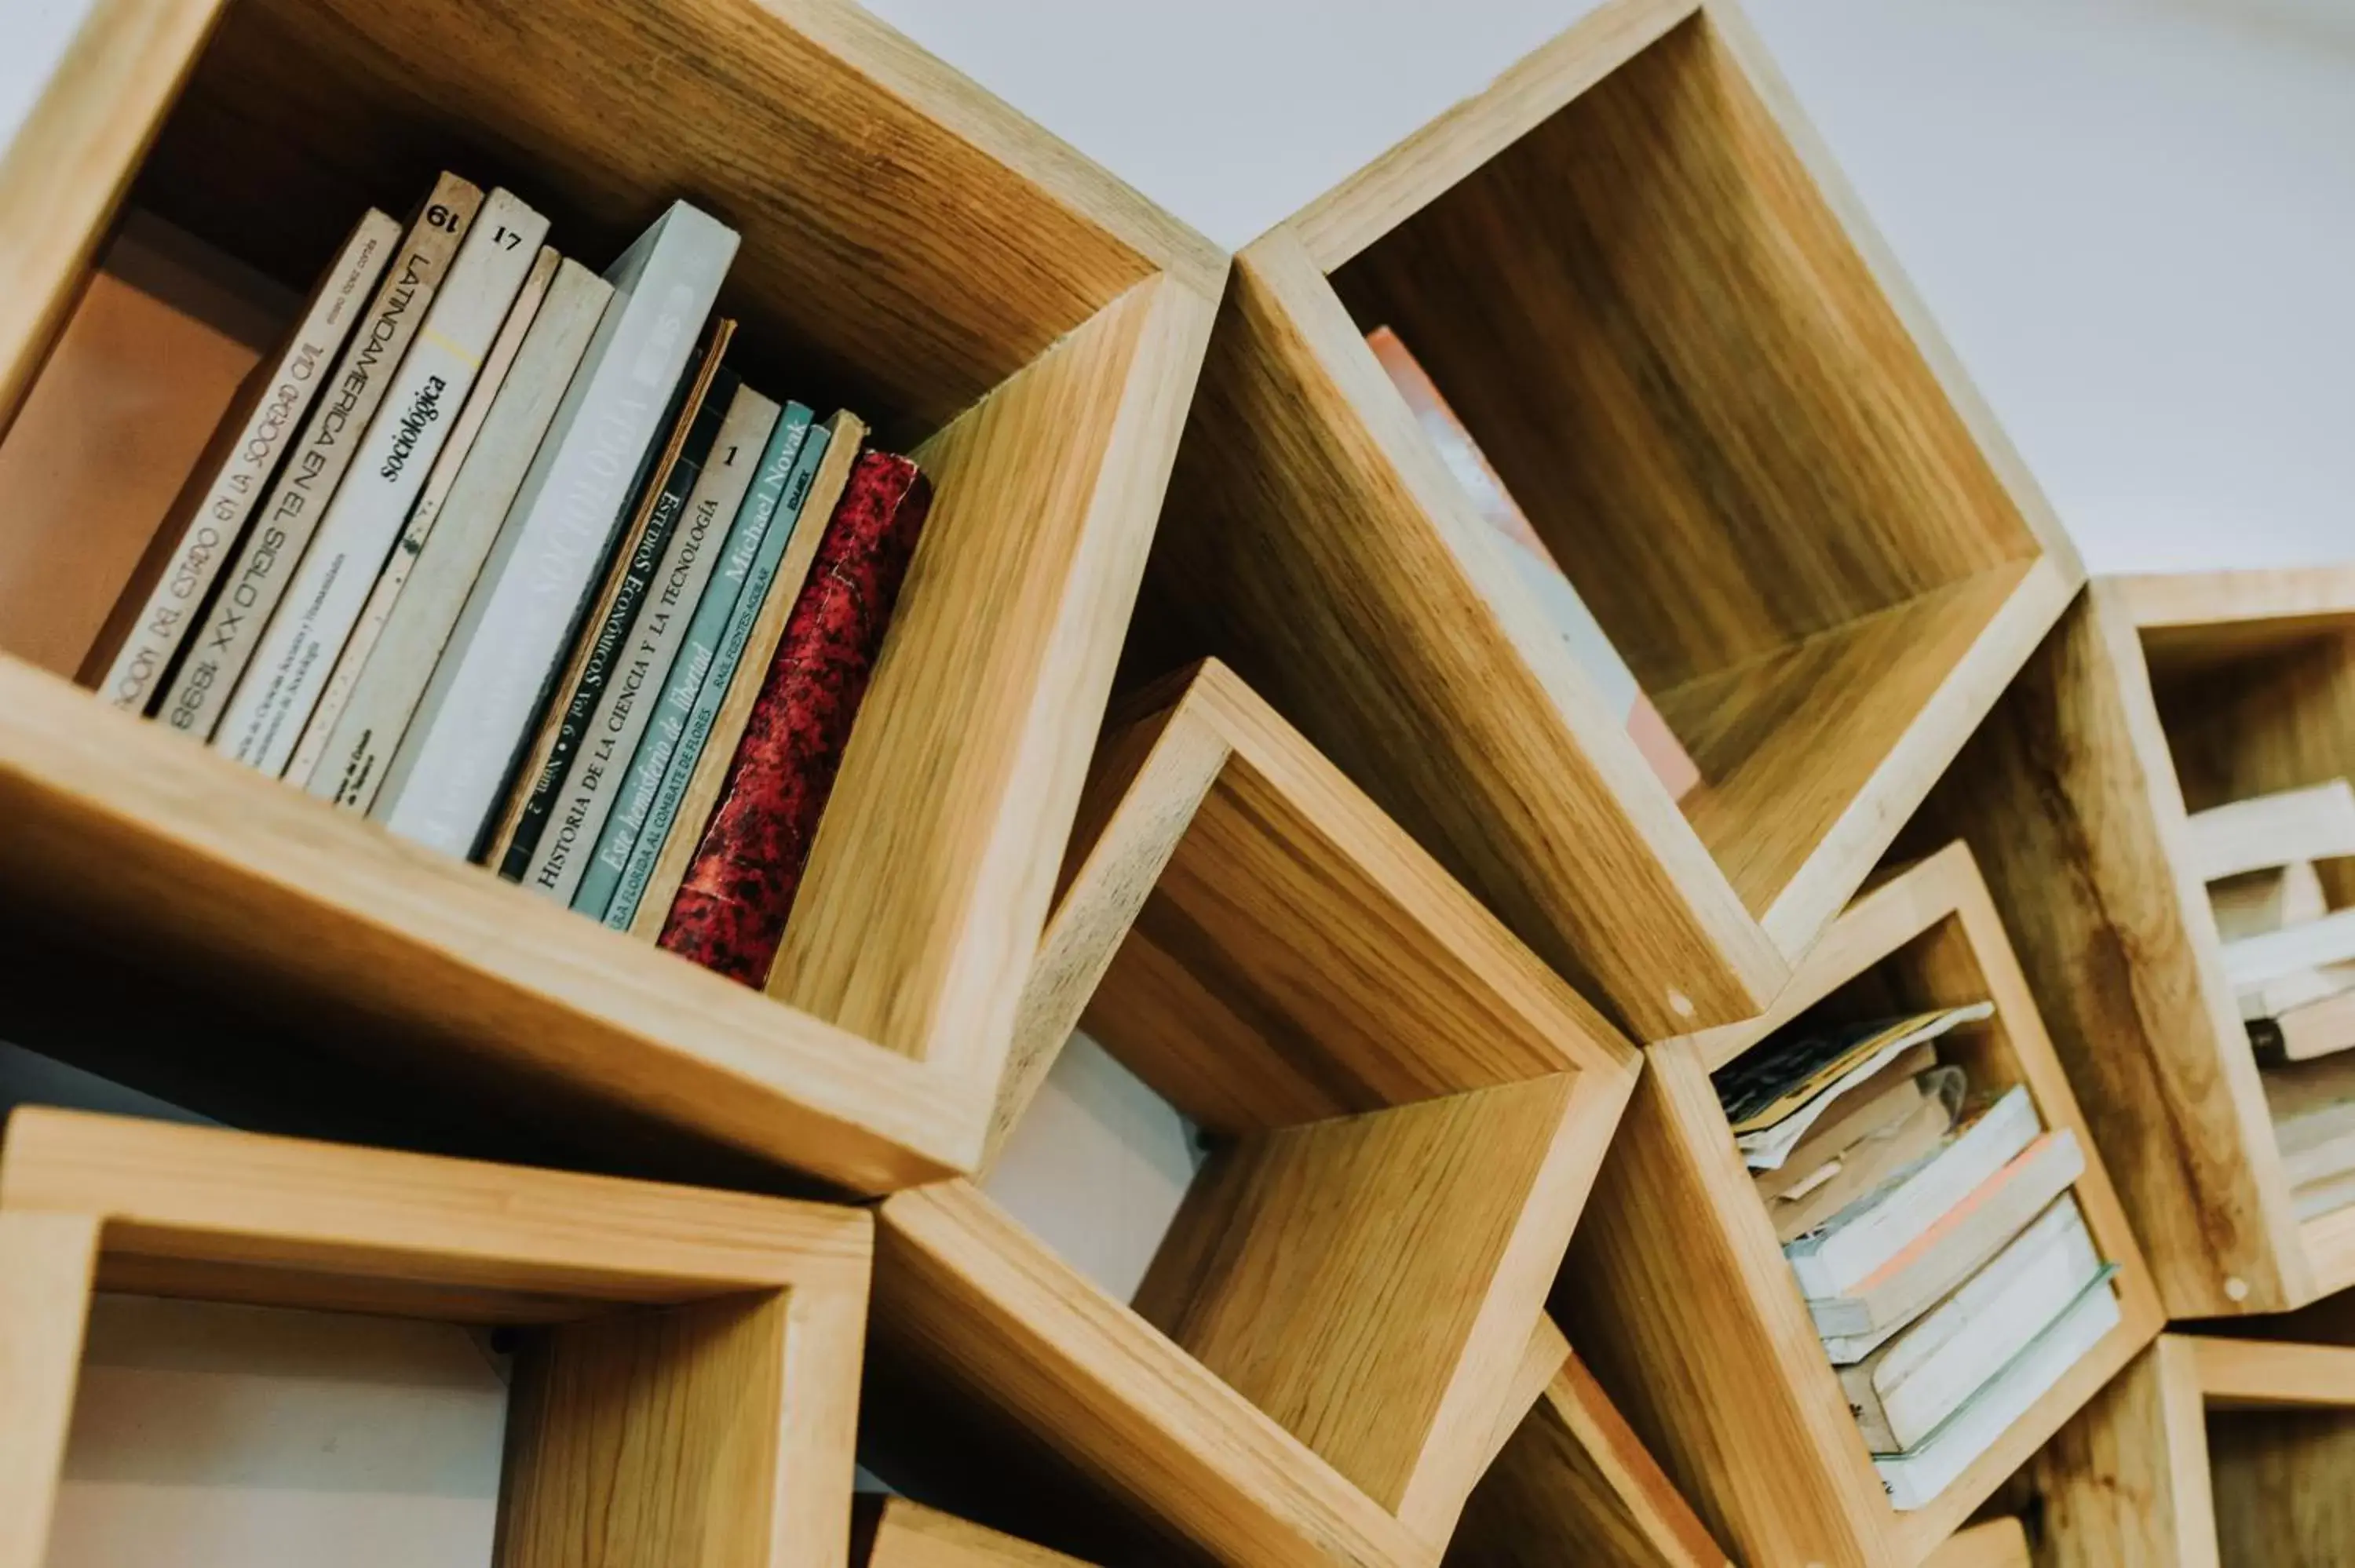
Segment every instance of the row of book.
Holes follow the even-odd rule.
[[[1838,1028],[1785,1030],[1720,1069],[1712,1079],[1740,1149],[1894,1508],[1926,1508],[2121,1321],[2111,1265],[2101,1257],[2072,1192],[2084,1159],[2072,1129],[2045,1130],[2025,1086],[1974,1082],[1972,1050],[1941,1051],[1992,1015],[1985,1002]]]
[[[763,982],[929,504],[929,482],[909,459],[868,447],[861,420],[764,397],[726,364],[734,324],[712,314],[739,237],[710,215],[679,202],[601,275],[545,244],[550,223],[517,195],[444,174],[405,226],[373,209],[358,221],[275,354],[265,355],[220,424],[82,669],[101,697],[420,843],[485,863],[538,894],[755,986]]]

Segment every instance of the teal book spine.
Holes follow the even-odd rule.
[[[607,927],[629,930],[719,712],[773,585],[830,439],[828,429],[813,424],[809,408],[789,403],[734,529],[715,581],[705,596],[641,758],[650,750],[663,753],[645,811],[635,811],[639,779],[630,779],[616,811],[639,818],[630,845],[623,851],[602,911],[595,906],[589,878],[602,880],[607,868],[602,845],[574,908],[601,916]],[[740,579],[730,576],[737,563],[737,533],[756,520],[757,535],[745,542],[746,567]],[[670,698],[682,693],[689,671],[700,666],[700,677],[677,710]],[[707,622],[704,611],[729,596],[733,583],[733,600]],[[698,652],[708,630],[711,637],[709,654]]]

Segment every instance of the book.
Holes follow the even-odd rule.
[[[1949,1067],[1924,1074],[1930,1091],[1918,1095],[1913,1110],[1899,1122],[1855,1142],[1799,1185],[1767,1205],[1779,1242],[1785,1245],[1831,1221],[1847,1207],[1936,1153],[1950,1131],[1965,1088],[1961,1069]]]
[[[2355,1170],[2347,1170],[2315,1179],[2293,1188],[2294,1214],[2300,1223],[2315,1219],[2355,1203]]]
[[[736,232],[681,201],[619,259],[605,275],[615,291],[516,501],[515,535],[466,604],[395,758],[373,813],[398,835],[463,857],[475,854],[552,693],[601,570],[629,519],[630,485],[650,448],[738,245]]]
[[[2234,801],[2191,813],[2188,820],[2190,858],[2194,874],[2205,884],[2295,861],[2316,861],[2355,855],[2355,790],[2344,779]]]
[[[2270,932],[2245,937],[2223,944],[2224,971],[2239,1000],[2243,1018],[2275,1016],[2286,1009],[2344,990],[2350,979],[2345,969],[2355,967],[2355,909],[2348,909]]]
[[[657,816],[657,802],[744,593],[761,563],[759,592],[766,592],[815,467],[811,409],[794,401],[776,410],[742,497],[714,551],[710,575],[682,632],[679,646],[649,712],[647,726],[616,794],[614,804],[572,901],[574,909],[618,929],[627,929],[645,882],[641,872],[627,895],[627,906],[616,913],[616,900],[650,825]],[[665,809],[653,831],[666,832],[672,812]],[[779,539],[775,554],[763,555],[773,526]],[[660,845],[647,844],[645,863],[649,869]],[[780,509],[792,486],[792,503]]]
[[[2244,1022],[2255,1057],[2262,1067],[2311,1060],[2355,1047],[2355,990],[2349,990],[2286,1010],[2275,1017],[2249,1020]]]
[[[324,514],[341,482],[484,197],[478,188],[454,175],[443,174],[414,217],[323,390],[218,589],[155,714],[161,723],[209,742]]]
[[[2228,942],[2323,917],[2328,911],[2327,897],[2314,863],[2301,860],[2220,879],[2207,885],[2208,896],[2221,938]]]
[[[2106,1276],[2087,1287],[2064,1311],[1918,1446],[1901,1455],[1875,1455],[1873,1462],[1895,1510],[1910,1511],[1927,1507],[2023,1416],[2122,1320],[2114,1288]]]
[[[151,706],[225,563],[235,550],[294,432],[304,420],[389,262],[401,231],[397,220],[372,208],[362,217],[315,285],[275,355],[263,357],[235,397],[123,591],[83,663],[80,679],[112,706],[143,714]]]
[[[2074,1199],[2064,1194],[1939,1304],[1862,1360],[1838,1370],[1868,1447],[1876,1453],[1900,1453],[1920,1445],[1989,1377],[2010,1361],[2104,1274],[2105,1267]]]
[[[2264,1068],[2260,1075],[2286,1177],[2290,1183],[2301,1220],[2340,1206],[2355,1190],[2355,1056],[2334,1055],[2306,1063]]]
[[[659,944],[721,974],[756,987],[766,983],[842,756],[929,508],[930,481],[907,458],[871,450],[860,453],[825,532],[730,768],[720,800],[670,910]]]
[[[1803,1183],[1819,1180],[1815,1173],[1857,1142],[1895,1126],[1912,1113],[1931,1087],[1923,1075],[1937,1066],[1935,1048],[1927,1043],[1904,1051],[1861,1083],[1841,1094],[1791,1150],[1779,1168],[1753,1172],[1753,1182],[1762,1199],[1770,1201],[1788,1195]]]
[[[557,797],[586,737],[592,715],[623,652],[626,639],[699,471],[717,438],[718,426],[736,377],[720,365],[734,323],[716,322],[675,402],[670,433],[646,473],[630,523],[619,537],[589,612],[585,615],[535,740],[503,809],[485,861],[508,881],[522,881],[549,824]]]
[[[2025,1086],[2016,1086],[1958,1128],[1935,1158],[1862,1201],[1785,1249],[1805,1294],[1812,1298],[1838,1298],[1896,1256],[2034,1140],[2041,1128]]]
[[[556,273],[561,258],[544,244],[538,250],[426,478],[408,518],[323,687],[283,775],[289,782],[306,788],[364,669],[377,646],[431,534],[513,365]]]
[[[484,201],[406,353],[388,381],[386,394],[292,577],[212,738],[216,748],[273,777],[283,776],[319,695],[384,566],[538,253],[549,221],[503,187]]]
[[[865,440],[866,428],[854,415],[839,411],[813,434],[779,509],[792,503],[796,515],[789,530],[773,524],[762,557],[748,579],[667,774],[649,823],[608,915],[609,925],[626,899],[636,902],[627,929],[644,941],[656,941],[713,813],[818,546]],[[807,487],[797,502],[792,487],[797,481]]]
[[[628,768],[634,761],[713,565],[780,412],[774,401],[740,384],[715,388],[704,413],[718,428],[652,574],[652,580],[587,726],[580,753],[562,785],[524,882],[526,886],[570,906],[612,814]]]
[[[366,812],[375,805],[393,758],[465,605],[484,577],[496,579],[502,543],[511,544],[510,508],[613,293],[609,283],[570,259],[562,260],[442,505],[426,523],[431,534],[420,538],[406,585],[393,603],[307,785],[310,794]],[[405,550],[421,520],[413,515]]]
[[[1472,437],[1423,367],[1393,331],[1385,325],[1367,334],[1368,344],[1451,474],[1503,545],[1519,577],[1534,593],[1577,663],[1618,718],[1646,762],[1674,800],[1682,800],[1700,782],[1699,769]]]
[[[1840,1296],[1807,1298],[1810,1315],[1836,1366],[1860,1358],[1973,1273],[2083,1172],[2083,1154],[2072,1129],[2043,1134],[1977,1188],[1937,1214],[1934,1223]]]
[[[1992,1015],[1992,1004],[1984,1002],[1839,1027],[1821,1033],[1789,1033],[1761,1044],[1710,1075],[1747,1165],[1753,1170],[1776,1170],[1810,1127],[1849,1090],[1876,1075],[1891,1061],[1917,1045]]]

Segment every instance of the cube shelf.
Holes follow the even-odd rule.
[[[1769,1002],[2083,579],[2072,546],[1839,179],[1738,11],[1718,0],[1614,0],[1241,252],[1221,311],[1127,660],[1136,670],[1208,652],[1228,660],[1548,961],[1646,1040],[1748,1018]],[[1662,788],[1382,371],[1362,334],[1388,324],[1420,358],[1701,771],[1681,806]]]
[[[678,1563],[833,1568],[845,1563],[873,1223],[860,1210],[407,1155],[60,1111],[22,1109],[10,1118],[0,1150],[0,1406],[9,1411],[9,1443],[0,1446],[0,1565],[37,1568],[43,1560],[93,1289],[487,1324],[528,1325],[518,1357],[499,1509],[506,1568],[594,1561],[619,1565]]]
[[[861,1497],[853,1516],[852,1568],[1087,1568],[1087,1564],[899,1498]]]
[[[856,1190],[875,1193],[972,1167],[1102,711],[1226,264],[1210,246],[845,0],[423,3],[390,10],[344,0],[177,0],[140,14],[97,6],[0,172],[0,425],[11,420],[126,196],[280,281],[306,283],[364,206],[404,202],[445,164],[512,185],[554,218],[558,243],[599,264],[676,196],[697,200],[744,236],[720,309],[742,319],[747,367],[782,392],[855,407],[931,471],[937,495],[763,1001],[455,863],[409,853],[378,831],[107,709],[48,671],[0,654],[0,797],[16,828],[0,852],[0,885],[18,916],[211,993],[259,998],[335,1048],[398,1053],[420,1077],[527,1108],[549,1083]]]
[[[2355,568],[2102,578],[2049,637],[1924,809],[1923,832],[1966,837],[2019,944],[2036,997],[2176,1318],[2287,1310],[2355,1284],[2355,1208],[2298,1221],[2204,888],[2187,854],[2186,810],[2355,773]],[[2334,906],[2355,896],[2344,863],[2321,867]]]
[[[2026,1530],[2019,1519],[2006,1518],[1994,1520],[1961,1530],[1932,1555],[1927,1568],[2030,1568],[2033,1560]]]
[[[1629,1427],[1584,1364],[1570,1352],[1474,1490],[1446,1558],[1452,1564],[1536,1567],[1561,1563],[1566,1556],[1620,1568],[1732,1568],[1728,1557]],[[1549,1319],[1540,1339],[1560,1336]]]
[[[1561,1362],[1561,1341],[1530,1355],[1544,1298],[1635,1075],[1636,1053],[1231,673],[1211,662],[1142,695],[1102,745],[1028,989],[997,1123],[1008,1127],[1076,1022],[1216,1141],[1130,1307],[1082,1279],[976,1190],[960,1181],[899,1193],[881,1207],[874,1359],[942,1386],[987,1422],[1034,1433],[1064,1466],[1195,1550],[1225,1562],[1435,1563],[1480,1470]]]
[[[1742,1562],[1823,1563],[1834,1568],[1915,1568],[2162,1326],[2158,1295],[1969,852],[1958,843],[1891,874],[1858,899],[1829,930],[1772,1010],[1756,1020],[1648,1046],[1648,1066],[1575,1235],[1552,1312],[1620,1410],[1716,1535]],[[1796,1018],[1856,1020],[1982,1001],[1996,1010],[1987,1025],[1940,1041],[1942,1057],[1962,1062],[1980,1086],[2026,1086],[2045,1128],[2073,1129],[2086,1154],[2075,1197],[2101,1255],[2115,1264],[2121,1322],[1927,1509],[1892,1510],[1708,1075]]]
[[[2041,1505],[2049,1561],[2073,1568],[2119,1568],[2155,1561],[2199,1568],[2223,1563],[2264,1563],[2270,1568],[2318,1568],[2343,1563],[2355,1531],[2355,1350],[2347,1342],[2342,1314],[2336,1343],[2164,1335],[2052,1440],[2024,1478],[2024,1491]]]

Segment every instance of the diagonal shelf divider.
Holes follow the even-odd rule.
[[[901,1193],[881,1206],[874,1361],[894,1378],[947,1391],[986,1428],[1023,1427],[1065,1467],[1193,1550],[1224,1560],[1434,1563],[1481,1469],[1567,1354],[1531,1341],[1544,1298],[1638,1066],[1635,1051],[1225,667],[1211,662],[1137,695],[1103,742],[1028,990],[996,1125],[1009,1129],[1076,1022],[1215,1143],[1131,1304],[1121,1304],[1071,1269],[971,1185],[958,1181]]]

